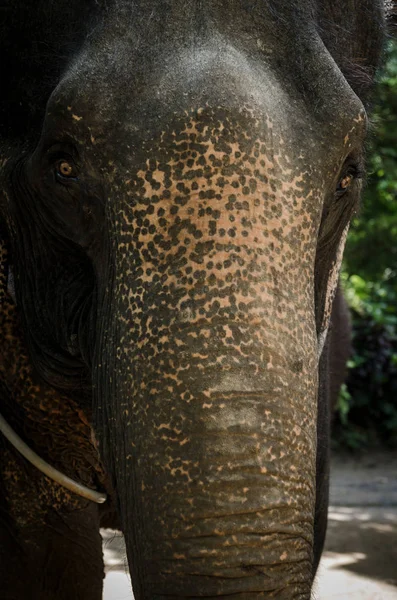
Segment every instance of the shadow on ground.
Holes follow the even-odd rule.
[[[331,553],[338,556],[338,567],[356,574],[397,586],[397,510],[392,508],[374,507],[331,507],[329,513],[329,520],[326,547],[326,553]]]

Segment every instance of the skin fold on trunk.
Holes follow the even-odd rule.
[[[98,427],[111,423],[104,434],[104,450],[116,478],[135,594],[138,598],[239,596],[250,597],[310,598],[315,490],[317,355],[312,287],[316,220],[305,219],[303,205],[316,203],[316,187],[302,195],[299,186],[310,185],[301,165],[282,174],[275,151],[270,164],[268,149],[257,136],[246,140],[247,124],[243,128],[225,113],[221,122],[210,113],[173,131],[175,151],[166,164],[151,159],[128,185],[136,202],[123,213],[122,232],[114,246],[116,268],[110,307],[99,347],[116,349],[113,355],[102,354],[97,374],[99,396]],[[103,389],[113,398],[111,406],[100,394]]]

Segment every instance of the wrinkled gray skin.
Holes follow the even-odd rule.
[[[51,385],[76,397],[91,414],[101,456],[115,486],[136,599],[212,597],[309,599],[323,543],[327,510],[328,380],[327,332],[347,226],[358,204],[367,121],[365,109],[382,42],[383,8],[376,1],[250,2],[194,1],[119,2],[95,3],[80,22],[83,33],[47,103],[40,136],[33,127],[26,147],[6,132],[2,155],[6,158],[2,207],[12,254],[17,298],[32,359],[38,372]],[[75,16],[73,2],[64,29]]]

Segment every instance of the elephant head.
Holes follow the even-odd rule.
[[[35,368],[48,383],[78,399],[90,414],[102,457],[116,490],[136,598],[194,597],[309,598],[324,535],[319,515],[324,512],[326,443],[317,444],[318,432],[326,427],[326,340],[330,313],[348,226],[359,200],[367,119],[365,109],[382,42],[383,9],[378,1],[350,2],[190,2],[112,2],[93,5],[85,26],[90,32],[70,58],[45,107],[42,131],[25,144],[4,145],[5,164],[1,210],[7,226],[18,303]]]

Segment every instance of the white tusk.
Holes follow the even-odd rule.
[[[101,504],[107,500],[107,495],[90,489],[83,485],[73,480],[50,465],[35,453],[16,433],[10,426],[0,413],[0,430],[12,445],[33,465],[48,477],[60,485],[76,494],[96,503]]]

